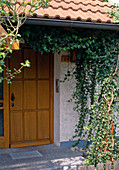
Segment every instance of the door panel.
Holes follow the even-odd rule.
[[[49,80],[39,80],[38,83],[38,109],[44,108],[48,109],[49,107]]]
[[[48,54],[39,55],[41,54],[36,52],[35,52],[31,49],[26,48],[22,49],[19,55],[18,56],[18,52],[13,52],[13,58],[11,58],[10,62],[11,70],[15,63],[18,65],[16,61],[20,61],[25,62],[26,59],[30,60],[31,64],[31,68],[24,68],[19,76],[15,77],[10,86],[10,95],[9,93],[10,99],[9,97],[10,103],[10,146],[12,147],[29,146],[40,144],[48,144],[53,142],[53,74],[52,70],[53,66],[52,61],[52,57]],[[14,95],[14,106],[12,100],[11,102],[11,98],[12,92]],[[18,66],[17,67],[18,70]]]
[[[22,98],[22,94],[23,88],[22,81],[18,81],[20,80],[16,81],[12,81],[10,89],[10,110],[22,110],[23,101]],[[12,107],[12,103],[11,98],[12,93],[13,93],[15,98],[14,99],[14,107]]]
[[[49,134],[50,136],[49,129],[50,129],[49,124],[50,124],[49,121],[49,111],[43,110],[41,111],[39,111],[38,114],[38,139],[49,139]]]
[[[49,56],[46,54],[40,56],[40,55],[39,53],[38,60],[38,78],[47,78],[45,79],[49,78]],[[45,71],[42,71],[43,70]]]
[[[25,92],[24,99],[24,109],[36,109],[36,81],[34,80],[30,81],[24,81],[24,94]]]
[[[11,59],[10,64],[11,72],[14,72],[14,68],[17,70],[22,66],[19,64],[23,62],[22,53],[22,51],[16,51],[15,53],[13,52],[11,56],[12,60]],[[15,74],[15,79],[22,78],[22,72],[20,73],[16,75]]]
[[[31,79],[32,78],[36,78],[36,52],[31,49],[24,49],[24,61],[29,60],[31,64],[30,68],[26,67],[24,69],[24,77],[25,79],[30,78]]]
[[[15,113],[11,113],[10,116],[10,124],[11,136],[11,140],[10,138],[11,142],[18,142],[23,141],[23,117],[22,112],[13,112]]]
[[[25,112],[24,115],[24,133],[25,137],[24,135],[24,140],[29,140],[27,141],[32,140],[36,140],[36,131],[37,133],[36,128],[36,112]]]

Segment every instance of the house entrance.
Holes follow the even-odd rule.
[[[53,56],[47,53],[43,54],[43,55],[28,48],[23,48],[21,51],[13,52],[10,62],[10,67],[13,73],[13,69],[15,68],[17,69],[21,67],[19,64],[28,60],[31,62],[31,66],[32,67],[28,68],[27,67],[22,70],[20,74],[16,75],[14,79],[13,79],[9,89],[10,121],[10,147],[20,147],[37,145],[42,144],[48,144],[53,143],[53,96],[54,98],[53,91]]]

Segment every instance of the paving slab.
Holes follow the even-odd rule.
[[[55,169],[60,170],[65,166],[70,166],[70,165],[74,166],[77,165],[82,166],[85,160],[81,155],[83,154],[80,152],[74,152],[70,150],[71,149],[57,147],[56,145],[52,144],[48,145],[46,145],[20,148],[6,149],[0,149],[0,170],[57,170]]]

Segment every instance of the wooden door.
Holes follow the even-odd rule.
[[[14,79],[13,78],[12,83],[10,86],[10,95],[9,93],[10,99],[10,147],[19,147],[36,145],[43,144],[48,144],[53,143],[53,58],[50,54],[46,54],[48,53],[42,55],[38,52],[33,51],[32,49],[25,48],[20,51],[14,52],[13,53],[10,62],[10,67],[13,72],[13,68],[17,68],[16,69],[20,68],[20,63],[23,62],[28,59],[31,63],[31,67],[29,68],[24,68],[20,74],[16,75]]]

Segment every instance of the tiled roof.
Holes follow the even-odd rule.
[[[71,20],[76,21],[76,20],[80,21],[84,21],[84,22],[88,21],[95,22],[108,23],[112,23],[113,19],[111,18],[107,12],[111,10],[111,4],[102,0],[51,0],[49,1],[50,5],[48,7],[42,8],[34,12],[34,16],[38,18],[45,18],[54,19],[67,20]],[[23,1],[24,0],[19,0],[19,2]]]
[[[37,17],[42,18],[46,17],[50,19],[57,19],[66,20],[66,19],[73,20],[88,21],[95,22],[110,23],[114,20],[109,16],[110,15],[106,12],[111,10],[111,5],[110,3],[99,0],[50,0],[50,6],[47,8],[41,8],[33,14]]]

